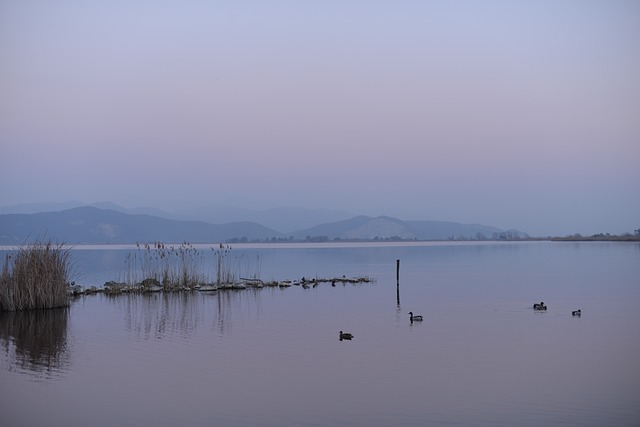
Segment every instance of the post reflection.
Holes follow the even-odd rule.
[[[68,367],[69,363],[67,351],[69,312],[69,308],[58,308],[60,309],[37,310],[14,312],[0,312],[0,339],[8,360],[14,363],[18,369],[45,376],[49,376]]]

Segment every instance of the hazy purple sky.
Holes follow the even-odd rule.
[[[0,206],[45,201],[111,201],[127,207],[151,206],[173,211],[187,207],[220,204],[261,209],[280,206],[329,207],[366,215],[390,215],[405,219],[447,220],[519,229],[536,235],[632,231],[640,227],[640,2],[631,0],[433,1],[278,1],[2,0],[0,6]]]

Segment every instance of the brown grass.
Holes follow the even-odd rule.
[[[145,288],[151,285],[160,285],[164,291],[169,291],[192,288],[205,282],[206,278],[199,268],[203,261],[203,254],[190,244],[185,242],[177,247],[159,242],[137,244],[138,252],[128,254],[126,259],[125,284],[129,287],[136,287],[139,283]]]
[[[0,276],[0,311],[15,311],[52,308],[68,306],[67,285],[70,268],[70,251],[61,244],[54,244],[51,240],[44,242],[38,241],[28,245],[20,247],[17,251],[6,256]]]
[[[228,244],[210,248],[213,254],[214,264],[212,268],[206,268],[206,254],[187,242],[183,242],[180,246],[166,245],[160,242],[142,244],[137,243],[138,252],[128,254],[125,260],[124,286],[133,289],[141,287],[143,291],[152,285],[161,286],[164,291],[174,291],[186,289],[192,289],[199,285],[213,284],[218,285],[235,283],[241,274],[243,258],[231,258],[231,248]],[[249,277],[249,268],[247,264],[245,277]],[[259,273],[259,269],[252,277],[257,278]]]

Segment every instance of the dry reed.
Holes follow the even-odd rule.
[[[0,311],[15,311],[52,308],[68,306],[67,285],[70,272],[70,253],[68,248],[64,248],[62,244],[55,244],[50,240],[44,242],[40,241],[20,247],[16,252],[6,255],[0,276]]]
[[[235,283],[242,275],[249,277],[249,265],[241,272],[243,258],[231,258],[231,246],[220,244],[217,248],[211,247],[214,259],[214,265],[211,269],[207,269],[207,256],[191,244],[184,242],[178,246],[166,245],[160,242],[137,244],[137,252],[128,254],[125,260],[124,287],[145,291],[154,287],[161,287],[163,291],[176,291],[186,289],[193,289],[199,286],[211,284],[219,286]],[[259,274],[259,270],[251,275],[256,279]]]
[[[140,284],[145,288],[152,286],[161,286],[164,291],[171,291],[192,288],[206,282],[206,278],[200,267],[203,263],[203,254],[192,245],[185,242],[176,247],[159,242],[153,243],[137,244],[138,252],[126,256],[125,263],[126,267],[125,280],[126,286],[135,287]]]

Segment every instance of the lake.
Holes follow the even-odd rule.
[[[223,291],[110,296],[102,294],[79,297],[68,309],[0,314],[0,410],[3,426],[112,426],[116,425],[209,426],[635,426],[640,425],[640,243],[589,242],[437,242],[431,243],[401,243],[232,245],[239,269],[257,273],[265,280],[368,276],[373,283],[341,284],[322,283],[306,289],[301,286]],[[88,286],[122,278],[125,258],[135,247],[78,247],[72,250],[78,284]],[[204,269],[213,270],[214,259],[204,244]],[[424,316],[423,322],[409,322],[409,311]],[[549,310],[533,311],[532,304],[543,300]],[[340,329],[354,334],[353,340],[339,340]],[[400,281],[396,282],[396,260],[400,260]],[[571,314],[581,308],[580,318]]]

